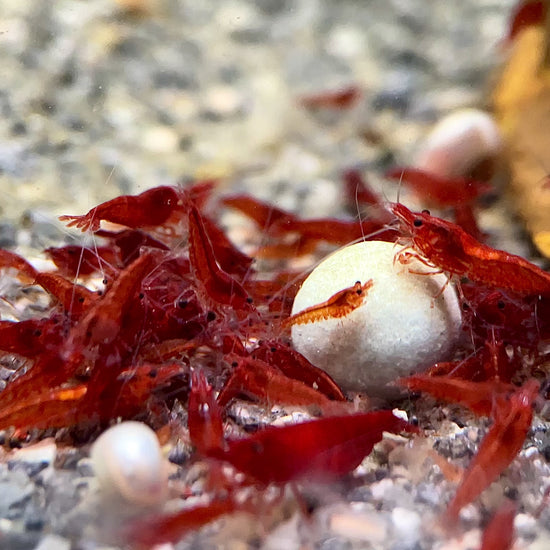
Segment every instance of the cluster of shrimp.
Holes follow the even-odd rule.
[[[351,210],[361,206],[367,214],[359,219],[306,219],[243,194],[215,199],[215,181],[201,181],[188,186],[154,188],[135,196],[121,196],[93,208],[86,215],[61,217],[69,226],[94,234],[94,250],[74,244],[45,250],[57,270],[41,271],[13,252],[0,249],[0,270],[15,273],[22,283],[41,287],[51,298],[51,307],[42,317],[15,321],[0,320],[0,353],[18,358],[19,368],[0,395],[0,428],[19,438],[57,428],[106,427],[116,419],[143,418],[155,429],[168,425],[176,435],[182,431],[170,424],[170,410],[175,401],[187,405],[189,438],[199,458],[209,459],[212,495],[208,503],[132,523],[126,535],[133,546],[147,546],[174,541],[224,515],[240,512],[257,513],[265,487],[310,482],[327,483],[349,476],[388,432],[411,436],[422,430],[398,417],[390,409],[359,412],[335,382],[292,347],[288,331],[294,325],[347,316],[367,299],[373,281],[359,281],[318,305],[291,316],[292,301],[304,274],[279,270],[280,260],[315,252],[321,243],[337,247],[368,238],[398,243],[395,261],[405,263],[413,256],[456,282],[462,302],[464,339],[453,360],[397,382],[404,387],[461,406],[492,422],[442,515],[442,524],[456,528],[461,510],[480,496],[517,457],[529,431],[543,376],[544,348],[540,345],[550,337],[550,275],[525,259],[487,246],[475,218],[476,199],[488,190],[487,184],[468,178],[444,177],[413,168],[396,168],[386,174],[408,186],[428,204],[451,211],[455,224],[425,212],[412,212],[401,203],[385,204],[356,170],[348,170],[342,177]],[[237,439],[225,437],[228,407],[235,399],[308,408],[316,419],[292,425],[265,428]],[[219,208],[233,208],[252,220],[262,233],[263,242],[253,259],[236,248],[216,221]],[[513,543],[514,503],[506,501],[485,527],[481,550],[509,550]],[[356,103],[362,92],[355,85],[344,89],[301,98],[301,104],[308,109],[345,109]],[[540,20],[544,15],[541,2],[525,2],[511,26],[510,41],[524,20]],[[258,258],[276,266],[268,276],[256,270]],[[99,275],[104,281],[102,291],[92,290],[88,283]],[[240,474],[231,476],[218,464],[229,464]]]
[[[107,424],[116,418],[146,417],[152,426],[165,425],[173,399],[188,404],[188,430],[198,455],[219,462],[227,462],[244,475],[248,484],[259,488],[304,480],[331,481],[351,473],[386,432],[414,432],[419,430],[386,410],[356,412],[336,383],[292,348],[287,335],[291,325],[347,315],[367,299],[371,281],[359,282],[317,306],[291,317],[291,302],[296,289],[296,274],[280,271],[265,279],[254,270],[253,259],[235,248],[208,212],[213,212],[215,181],[201,181],[187,187],[157,187],[136,196],[122,196],[97,206],[84,216],[62,216],[70,225],[91,232],[105,243],[92,250],[73,245],[46,250],[58,270],[44,273],[13,252],[0,251],[0,267],[14,271],[22,281],[40,286],[53,298],[49,316],[16,322],[0,320],[0,347],[3,353],[25,358],[27,369],[9,381],[1,396],[0,429],[14,428],[19,437],[30,430]],[[413,253],[425,263],[459,281],[464,309],[464,327],[472,347],[456,351],[470,357],[434,366],[428,373],[401,380],[404,386],[465,407],[477,415],[490,417],[493,422],[446,510],[445,523],[456,524],[460,510],[499,477],[520,451],[531,424],[540,384],[525,367],[525,355],[542,359],[538,345],[550,335],[550,275],[527,261],[481,243],[459,226],[424,212],[415,214],[401,204],[384,204],[355,171],[348,171],[343,178],[350,201],[367,206],[371,216],[360,221],[307,220],[244,195],[224,197],[220,204],[241,211],[259,226],[270,241],[257,252],[260,257],[278,259],[286,255],[309,252],[324,240],[340,246],[374,232],[377,238],[404,244],[405,248],[396,246],[396,261],[406,262]],[[134,543],[151,544],[176,540],[188,531],[236,510],[250,511],[255,507],[226,489],[208,504],[150,520],[131,530]],[[238,440],[224,438],[224,413],[235,398],[308,407],[322,417],[296,425],[268,428]],[[93,292],[85,284],[89,276],[103,275],[105,289]],[[436,188],[443,197],[454,182],[441,180],[441,188],[434,187],[427,176],[432,195]],[[496,516],[494,521],[514,521],[509,506]],[[101,229],[102,221],[124,226],[117,231]],[[502,538],[485,549],[504,547]]]

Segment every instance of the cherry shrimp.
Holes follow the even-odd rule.
[[[361,90],[355,85],[349,85],[346,87],[331,91],[324,91],[309,95],[305,95],[299,98],[299,103],[303,106],[310,109],[327,109],[342,110],[351,108],[361,97]]]
[[[203,374],[197,374],[194,379],[189,410],[192,442],[206,457],[213,458],[229,463],[252,479],[254,483],[264,486],[302,480],[319,481],[332,481],[354,470],[382,438],[384,432],[418,432],[417,428],[387,410],[332,416],[285,426],[269,426],[246,438],[221,441],[221,411],[218,403],[214,401],[213,391]]]
[[[197,208],[191,206],[189,212],[189,254],[191,265],[207,296],[216,303],[231,307],[240,312],[252,312],[252,299],[241,284],[218,265],[212,243],[209,237],[202,217]]]
[[[135,548],[149,548],[166,543],[175,542],[190,532],[200,528],[222,516],[234,513],[245,508],[244,504],[239,504],[229,497],[216,499],[204,505],[199,505],[168,514],[151,516],[137,523],[133,522],[130,528],[124,533]]]
[[[504,251],[495,249],[478,241],[455,224],[430,215],[427,211],[414,213],[401,203],[391,203],[389,209],[399,220],[401,229],[410,239],[412,247],[425,263],[451,275],[456,275],[487,286],[512,291],[521,296],[529,296],[550,294],[550,274],[523,258]],[[406,262],[407,253],[403,250],[397,259],[402,262]]]
[[[514,518],[516,514],[516,505],[510,501],[506,501],[495,513],[483,531],[480,550],[510,550],[514,542]]]
[[[265,401],[279,400],[301,405],[316,404],[323,411],[344,411],[348,405],[340,388],[292,349],[284,339],[275,340],[270,322],[286,317],[289,311],[272,312],[267,295],[287,292],[287,280],[257,280],[251,259],[237,250],[202,210],[210,189],[186,192],[167,187],[105,202],[83,216],[64,216],[70,225],[97,232],[110,240],[111,245],[99,251],[96,259],[86,253],[86,268],[95,273],[107,259],[113,264],[112,281],[101,297],[62,279],[63,267],[78,276],[78,265],[73,265],[74,252],[60,251],[60,273],[51,276],[34,272],[16,257],[7,257],[8,267],[16,267],[50,290],[63,306],[66,330],[51,328],[57,345],[3,391],[5,402],[0,417],[5,427],[55,427],[96,419],[106,422],[113,417],[152,412],[144,403],[151,397],[151,390],[187,369],[200,352],[216,367],[236,363],[217,399],[201,370],[192,373],[188,407],[190,436],[200,455],[231,464],[257,486],[304,481],[332,481],[352,472],[384,434],[416,430],[389,410],[333,416],[285,427],[271,427],[239,440],[223,440],[223,406],[241,392]],[[439,270],[526,296],[550,292],[550,276],[523,259],[482,245],[451,224],[425,214],[414,214],[401,205],[392,205],[389,210],[401,220],[401,229],[410,234],[413,248]],[[492,414],[495,420],[448,510],[451,517],[472,500],[511,462],[521,447],[533,416],[530,406],[539,387],[531,380],[515,391],[511,385],[440,379],[433,390],[454,401],[462,400],[478,414]],[[296,216],[241,197],[229,206],[243,210],[273,237],[289,237],[343,243],[364,233],[366,225],[353,221],[337,223],[335,236],[327,236],[327,226],[333,220],[301,220]],[[282,321],[285,327],[348,315],[367,299],[372,279],[340,291],[326,301]],[[235,502],[214,499],[211,504],[165,520],[170,539],[236,509]],[[177,223],[188,229],[188,249],[169,247],[138,228],[170,227]],[[22,340],[36,325],[0,325],[13,342],[13,348],[33,356],[44,350],[44,340],[36,336],[36,344],[27,348]],[[130,228],[115,235],[99,229],[102,220],[124,225]],[[252,328],[244,339],[235,329],[234,312]],[[193,316],[183,316],[176,330],[165,319],[192,308]],[[181,325],[192,317],[196,331],[184,336]],[[178,360],[171,365],[142,363],[149,360],[163,361],[178,355]],[[149,287],[153,278],[157,292],[170,295],[165,303]],[[417,376],[409,385],[419,384],[423,390],[431,383]],[[221,321],[208,325],[210,312]],[[376,201],[361,191],[361,201]],[[480,467],[487,470],[482,480],[477,473]],[[48,389],[37,391],[44,381]],[[161,205],[157,212],[153,212],[156,201]],[[49,325],[36,324],[38,330]]]
[[[397,417],[389,409],[371,412],[332,416],[285,426],[271,426],[259,431],[247,438],[227,441],[224,449],[213,449],[208,456],[227,462],[250,477],[258,484],[266,486],[272,483],[281,484],[293,481],[314,481],[329,482],[353,471],[372,450],[375,444],[381,441],[384,432],[398,433],[404,431],[416,431],[415,427]]]
[[[37,270],[26,260],[17,254],[0,248],[0,269],[7,269],[11,268],[18,271],[20,277],[22,276],[32,281],[37,276]]]
[[[460,404],[470,409],[474,414],[488,416],[493,410],[496,393],[504,394],[509,393],[514,389],[513,385],[493,380],[477,382],[444,376],[431,376],[423,374],[417,374],[399,380],[398,383],[412,391],[419,391],[426,392],[440,400]]]
[[[343,172],[342,177],[346,198],[350,205],[354,207],[358,205],[366,205],[371,207],[380,208],[380,215],[387,215],[387,210],[382,208],[382,200],[370,187],[361,174],[358,169],[349,169]]]
[[[283,326],[287,327],[304,324],[317,322],[331,318],[340,318],[346,316],[359,307],[360,307],[366,298],[368,291],[373,285],[373,280],[369,279],[366,283],[362,284],[359,280],[352,286],[344,289],[336,293],[326,301],[307,308],[291,316],[283,322]]]
[[[431,203],[440,207],[453,206],[472,202],[481,195],[491,190],[491,186],[484,182],[466,178],[445,178],[420,169],[409,167],[395,168],[386,173],[387,178],[399,180],[407,185],[419,196]]]
[[[476,454],[469,465],[457,490],[447,509],[446,516],[450,523],[455,522],[461,509],[476,498],[510,465],[521,449],[531,425],[533,417],[533,403],[538,394],[540,385],[535,379],[531,379],[509,396],[499,395],[495,397],[495,402],[492,414],[494,422],[482,441]]]
[[[340,388],[328,373],[309,362],[305,357],[295,350],[281,342],[274,340],[264,340],[259,343],[258,347],[251,352],[251,357],[273,365],[289,378],[298,380],[317,390],[326,396],[331,400],[340,401],[346,401],[346,398]]]
[[[79,317],[98,299],[98,295],[84,286],[72,282],[54,273],[41,272],[36,274],[35,283],[41,286],[60,303],[66,312],[72,316]]]
[[[45,387],[24,399],[14,400],[4,405],[0,412],[0,429],[6,429],[14,425],[21,430],[27,429],[31,426],[35,428],[47,428],[63,418],[63,405],[76,410],[87,392],[86,385],[80,384],[72,387],[54,388]]]
[[[214,397],[211,386],[209,385],[204,373],[200,371],[194,371],[191,376],[191,388],[188,405],[188,427],[190,437],[197,449],[201,454],[206,455],[214,450],[223,448],[223,436],[222,409]]]
[[[58,347],[62,340],[62,325],[60,316],[52,316],[51,318],[33,319],[28,319],[17,322],[5,320],[0,320],[0,351],[7,353],[12,353],[27,358],[35,358],[45,351],[49,347]]]
[[[328,411],[337,410],[338,406],[321,392],[298,379],[288,377],[277,368],[261,360],[247,357],[231,356],[225,358],[232,361],[233,371],[220,393],[217,401],[220,406],[226,406],[230,400],[237,396],[244,395],[268,404],[275,403],[289,405],[303,406],[303,405],[319,407],[321,411]],[[340,407],[341,412],[344,407]]]
[[[160,186],[145,191],[139,195],[123,195],[101,204],[91,209],[87,214],[78,216],[64,215],[59,217],[60,221],[67,222],[67,227],[75,227],[84,231],[97,231],[100,227],[100,222],[104,220],[131,228],[152,227],[161,225],[167,221],[175,210],[181,206],[180,198],[175,188],[168,186]]]
[[[104,272],[114,277],[116,270],[115,266],[120,263],[120,260],[110,247],[96,247],[92,249],[76,245],[69,245],[61,247],[50,247],[43,252],[55,263],[58,270],[61,275],[75,278],[82,277]]]
[[[315,250],[318,243],[323,242],[343,246],[359,240],[376,238],[380,240],[394,241],[396,236],[395,230],[386,224],[388,220],[381,210],[377,209],[376,216],[370,219],[352,220],[343,220],[334,218],[326,219],[302,219],[294,214],[275,207],[251,197],[243,195],[236,195],[224,198],[223,204],[240,211],[252,220],[267,235],[271,237],[295,237],[295,241],[266,246],[260,249],[258,255],[270,258],[286,258],[291,254],[295,256],[311,252]]]

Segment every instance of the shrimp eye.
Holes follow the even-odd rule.
[[[423,225],[423,221],[419,218],[415,218],[413,221],[414,228],[415,227],[421,227]]]
[[[422,213],[428,215],[430,215],[430,211],[428,209],[424,209],[423,211],[422,209]]]

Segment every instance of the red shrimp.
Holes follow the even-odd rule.
[[[515,352],[510,357],[506,350],[507,346],[500,340],[491,339],[486,341],[482,347],[472,355],[464,359],[446,362],[440,362],[435,364],[426,371],[424,375],[418,375],[421,384],[423,378],[460,379],[464,381],[479,382],[491,381],[498,383],[509,383],[521,367],[521,363],[518,356]],[[419,386],[413,390],[422,390]],[[410,379],[404,378],[405,384]],[[504,384],[501,389],[506,390]],[[427,380],[428,386],[431,381]]]
[[[479,228],[475,214],[473,205],[468,203],[464,204],[455,205],[453,209],[454,218],[454,222],[474,238],[480,241],[485,240],[486,236],[483,231]]]
[[[177,357],[188,356],[197,350],[203,342],[200,338],[190,340],[182,338],[175,339],[170,339],[159,342],[155,341],[151,343],[143,345],[140,351],[140,354],[143,359],[148,361],[152,360],[159,361],[163,361]]]
[[[126,226],[130,228],[155,227],[164,224],[180,206],[178,193],[174,187],[160,186],[146,191],[138,195],[123,195],[103,203],[90,210],[87,214],[79,216],[64,215],[59,217],[60,221],[65,221],[69,227],[76,227],[84,231],[98,231],[102,220]]]
[[[492,289],[472,283],[461,283],[463,319],[463,326],[475,340],[488,341],[495,339],[502,340],[511,345],[534,349],[538,347],[539,341],[547,339],[549,335],[548,324],[550,317],[548,308],[549,302],[547,298],[538,296],[520,297],[511,292],[497,289]]]
[[[335,91],[325,91],[314,94],[302,96],[299,100],[300,104],[307,108],[313,109],[317,109],[321,108],[326,109],[335,109],[340,110],[347,109],[354,105],[359,99],[361,96],[361,90],[355,85],[350,85]]]
[[[26,390],[13,395],[16,386],[10,385],[0,410],[0,429],[5,429],[13,425],[19,432],[34,428],[44,429],[74,425],[82,421],[87,422],[92,418],[102,421],[107,421],[114,417],[130,418],[143,411],[153,390],[163,385],[183,371],[181,364],[166,364],[164,365],[140,365],[124,371],[114,380],[109,383],[105,391],[97,392],[97,385],[92,382],[71,387],[60,386],[50,390],[47,379],[42,376],[36,382],[47,389],[30,390],[29,386],[32,379],[33,369],[24,375],[27,383]]]
[[[373,285],[373,280],[369,279],[366,283],[362,284],[359,280],[352,286],[344,289],[336,293],[326,301],[316,305],[307,308],[291,316],[283,322],[283,326],[288,327],[316,322],[332,318],[340,318],[345,317],[360,306],[366,298],[368,291]]]
[[[352,208],[355,208],[357,203],[374,207],[380,207],[380,213],[382,214],[388,211],[382,210],[382,200],[369,186],[363,178],[360,172],[355,169],[347,169],[342,175],[345,191],[347,201]]]
[[[514,520],[516,513],[516,505],[512,502],[508,500],[499,508],[483,531],[480,550],[511,550],[514,540]]]
[[[295,220],[292,224],[284,225],[284,231],[280,230],[281,226],[277,223],[272,225],[272,232],[281,234],[285,233],[297,235],[294,240],[264,246],[257,253],[258,257],[274,259],[282,259],[310,254],[315,252],[320,242],[324,242],[335,245],[343,246],[356,241],[374,239],[394,242],[397,236],[395,229],[387,226],[384,220],[378,219],[362,219],[361,221],[343,220],[331,218]]]
[[[152,392],[167,385],[176,377],[188,370],[179,363],[147,364],[134,365],[122,371],[114,381],[110,381],[106,389],[102,391],[97,401],[92,400],[86,403],[89,409],[88,416],[92,417],[96,414],[101,421],[109,421],[112,417],[132,418],[146,410],[152,411],[150,406],[159,403],[159,399]]]
[[[35,278],[37,271],[29,262],[17,254],[8,250],[0,249],[0,269],[12,268],[18,271],[21,275],[25,275],[31,281]]]
[[[79,323],[74,326],[69,335],[64,347],[67,357],[80,354],[89,346],[112,343],[120,333],[123,317],[132,304],[132,300],[138,291],[145,277],[158,265],[160,258],[164,258],[161,251],[149,251],[141,256],[121,272],[119,276],[114,282],[105,295],[94,303],[83,316]]]
[[[319,219],[308,219],[298,220],[286,227],[287,232],[296,232],[306,239],[322,241],[338,245],[344,245],[362,238],[366,238],[370,235],[376,232],[376,238],[379,240],[386,238],[391,241],[394,234],[392,230],[388,228],[384,228],[384,221],[364,219],[360,221],[347,220],[343,220],[332,218],[321,218]],[[276,224],[277,229],[280,224]]]
[[[213,247],[216,260],[222,270],[233,276],[238,276],[240,281],[246,277],[251,275],[255,272],[252,267],[253,259],[248,256],[235,247],[223,231],[216,223],[206,216],[202,216],[202,220]]]
[[[166,251],[170,249],[168,246],[150,235],[138,229],[130,229],[117,232],[111,232],[103,230],[97,230],[96,235],[107,238],[112,241],[118,250],[116,256],[120,255],[120,260],[123,266],[125,267],[134,261],[139,255],[142,247],[155,248]]]
[[[222,204],[231,208],[238,210],[254,221],[263,232],[269,232],[271,227],[275,223],[279,222],[283,227],[287,224],[292,224],[298,219],[294,214],[278,208],[270,204],[261,201],[248,195],[232,195],[222,199]]]
[[[386,177],[390,179],[395,179],[403,182],[414,191],[414,193],[428,202],[439,207],[454,206],[473,202],[476,198],[492,189],[490,185],[476,180],[465,178],[444,178],[423,170],[411,167],[395,168],[386,173]]]
[[[289,282],[281,278],[273,280],[252,279],[248,279],[243,282],[243,286],[251,295],[254,299],[255,303],[262,304],[267,304],[268,310],[272,312],[276,312],[281,315],[290,315],[294,298],[303,281],[307,277],[308,273],[295,275],[295,280]]]
[[[485,416],[490,415],[494,407],[495,393],[504,394],[509,393],[514,389],[513,385],[492,380],[488,381],[477,382],[444,376],[431,376],[423,374],[417,374],[398,380],[398,383],[412,391],[419,391],[428,393],[437,399],[462,405],[468,408],[476,415]]]
[[[49,318],[35,319],[29,319],[17,322],[4,320],[0,320],[0,348],[3,352],[12,353],[28,358],[35,358],[45,351],[46,348],[50,347],[54,349],[59,346],[62,340],[62,329],[61,318],[58,316],[53,316]]]
[[[76,412],[87,391],[87,385],[81,384],[70,388],[60,387],[54,389],[45,386],[18,399],[13,399],[9,403],[5,400],[0,412],[0,429],[4,430],[10,427],[15,427],[20,431],[32,428],[50,428],[65,425],[67,407]]]
[[[525,296],[550,294],[550,274],[521,257],[490,247],[477,241],[457,225],[430,215],[428,212],[414,213],[402,204],[392,203],[389,210],[400,220],[402,231],[410,236],[412,247],[428,263],[445,272],[467,278],[474,282],[515,292],[519,295]],[[401,261],[406,261],[406,254],[401,256]]]
[[[213,394],[212,388],[209,384],[204,373],[199,371],[194,371],[191,376],[191,389],[189,397],[188,410],[188,428],[191,441],[202,455],[206,455],[215,450],[223,449],[223,428],[221,407],[216,400]]]
[[[229,361],[233,361],[234,369],[230,377],[218,397],[218,404],[225,407],[232,398],[242,395],[254,398],[269,404],[274,403],[309,407],[315,405],[323,411],[335,410],[337,405],[326,396],[303,382],[284,375],[280,370],[261,360],[233,355],[226,356]]]
[[[216,260],[213,247],[205,227],[202,216],[195,207],[191,206],[189,210],[189,256],[192,267],[197,279],[203,287],[206,295],[217,304],[229,306],[240,312],[248,312],[253,311],[252,300],[242,285],[219,266]]]
[[[103,247],[89,248],[77,245],[69,245],[61,247],[54,247],[46,249],[44,253],[51,258],[56,265],[59,272],[65,276],[72,277],[85,277],[97,273],[105,272],[110,275],[114,275],[116,271],[115,267],[121,262],[118,256],[110,247]]]
[[[279,484],[301,480],[328,482],[334,480],[353,471],[372,450],[375,444],[382,440],[384,432],[417,431],[414,427],[396,416],[389,410],[379,411],[321,418],[316,420],[281,427],[271,426],[244,439],[227,441],[226,449],[210,453],[210,456],[228,462],[263,486],[273,483]]]
[[[41,272],[36,274],[35,283],[41,286],[52,296],[60,302],[65,311],[76,318],[81,316],[85,312],[98,300],[98,295],[84,286],[71,282],[59,275],[54,273]]]
[[[480,444],[478,451],[472,460],[453,498],[448,507],[446,515],[450,523],[455,522],[461,509],[479,496],[511,463],[521,449],[532,423],[533,413],[532,405],[538,394],[540,386],[536,380],[531,379],[515,392],[509,396],[496,396],[493,414],[493,424]]]
[[[395,240],[395,230],[385,227],[386,218],[382,215],[376,219],[367,219],[359,221],[330,218],[310,219],[301,219],[295,215],[248,196],[240,195],[226,198],[222,201],[226,205],[239,210],[252,219],[267,234],[275,236],[294,234],[298,235],[298,240],[283,248],[281,256],[287,255],[297,247],[303,248],[305,252],[310,252],[314,244],[318,241],[322,241],[338,245],[344,245],[361,238],[365,238],[376,232],[376,239]]]
[[[331,377],[324,371],[313,365],[302,355],[291,347],[274,340],[266,340],[259,343],[259,346],[251,354],[252,358],[259,359],[276,367],[284,374],[288,377],[302,382],[306,384],[310,387],[316,389],[332,400],[341,401],[347,401],[341,389]]]
[[[207,504],[184,509],[170,514],[156,515],[132,524],[125,534],[133,547],[143,547],[148,548],[165,543],[175,542],[190,532],[198,529],[226,514],[230,514],[242,509],[243,505],[237,504],[233,499],[229,498],[214,500]]]

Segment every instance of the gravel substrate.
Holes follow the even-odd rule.
[[[3,0],[0,6],[0,47],[3,77],[0,86],[0,244],[40,261],[40,250],[78,237],[56,220],[59,214],[78,214],[117,195],[206,176],[221,177],[220,192],[245,191],[306,216],[339,216],[344,210],[338,177],[344,168],[359,167],[375,176],[393,163],[406,164],[433,122],[456,107],[483,105],[490,76],[501,55],[500,46],[512,0],[445,2],[430,0],[345,1],[297,0],[113,0],[36,2],[32,0]],[[429,456],[430,448],[466,467],[488,425],[450,407],[432,406],[426,401],[404,405],[430,431],[410,447],[399,437],[386,439],[356,472],[357,484],[304,488],[304,498],[315,511],[310,519],[304,519],[290,493],[264,521],[237,516],[186,538],[176,548],[203,548],[444,550],[479,548],[480,525],[504,493],[522,503],[516,522],[519,548],[542,549],[550,546],[550,513],[546,507],[535,517],[550,481],[550,441],[545,420],[538,417],[523,451],[499,482],[483,494],[480,504],[464,508],[462,530],[453,539],[441,529],[439,517],[455,488]],[[117,549],[117,527],[127,518],[140,512],[105,502],[97,490],[86,447],[74,449],[47,439],[36,448],[0,451],[0,549]],[[186,505],[201,502],[201,464],[181,468],[191,450],[182,443],[166,451],[172,459],[170,508],[181,506],[177,488],[190,487],[197,493]],[[353,85],[363,90],[360,101],[349,111],[307,110],[298,103],[301,96]],[[516,253],[529,250],[501,208],[482,218],[494,242]],[[294,412],[245,407],[233,412],[242,422],[257,425]],[[233,236],[240,236],[235,218],[228,214],[223,221]],[[383,192],[393,201],[398,189],[387,184]],[[10,374],[9,363],[0,370],[2,381]]]

